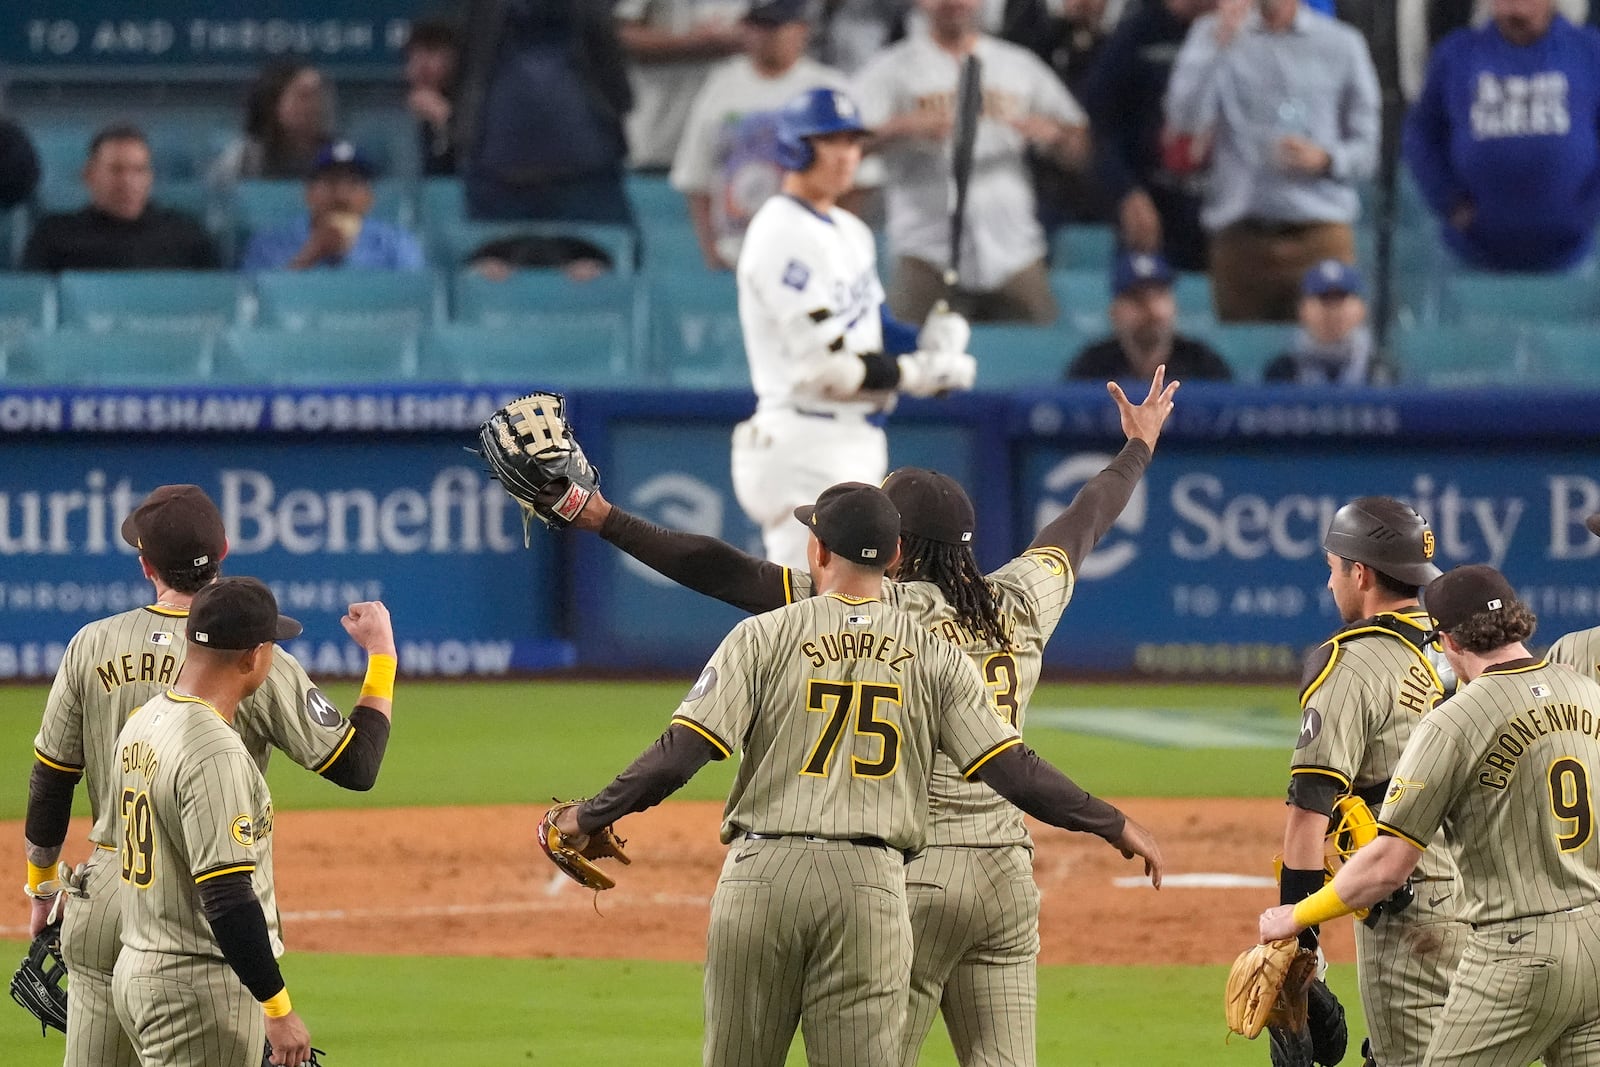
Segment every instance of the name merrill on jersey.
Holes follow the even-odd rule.
[[[897,673],[903,673],[903,664],[916,658],[916,653],[900,644],[896,638],[867,631],[859,633],[844,631],[836,634],[821,634],[815,639],[801,644],[798,649],[814,667],[821,667],[828,662],[840,662],[846,660],[872,660],[884,664]]]
[[[1600,722],[1590,709],[1569,703],[1548,704],[1513,717],[1496,739],[1496,746],[1483,758],[1483,768],[1478,776],[1478,783],[1501,791],[1509,786],[1520,758],[1534,741],[1554,733],[1577,733],[1600,741]]]
[[[97,677],[106,693],[110,693],[119,686],[136,682],[169,685],[176,677],[179,664],[176,656],[170,653],[159,654],[147,652],[136,655],[124,652],[120,657],[109,659],[95,668]]]

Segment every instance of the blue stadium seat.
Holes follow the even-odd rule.
[[[715,273],[707,269],[694,228],[685,215],[681,218],[640,220],[640,235],[643,269],[654,277],[690,271],[701,275]]]
[[[1193,329],[1193,335],[1211,345],[1225,360],[1233,372],[1233,381],[1244,384],[1261,383],[1266,365],[1276,356],[1290,348],[1297,329],[1294,324],[1272,323],[1213,323]]]
[[[624,179],[626,195],[633,209],[636,219],[641,225],[654,220],[688,220],[688,210],[685,196],[672,187],[667,177],[663,175],[648,175],[630,172]]]
[[[529,221],[463,221],[429,224],[427,236],[430,259],[437,266],[452,271],[463,264],[467,256],[490,241],[522,235],[561,235],[584,239],[602,248],[612,257],[614,273],[625,275],[632,274],[637,260],[637,242],[633,231],[626,226],[593,223]]]
[[[1507,327],[1444,327],[1432,325],[1404,325],[1391,333],[1401,384],[1443,387],[1477,387],[1532,384],[1529,349],[1518,332]]]
[[[1104,334],[1109,328],[1108,310],[1112,298],[1110,290],[1110,276],[1107,270],[1082,268],[1078,269],[1053,269],[1050,273],[1050,285],[1060,310],[1059,322],[1085,335]]]
[[[1526,331],[1525,338],[1537,374],[1533,381],[1551,385],[1570,384],[1589,389],[1600,388],[1600,350],[1594,325],[1563,324],[1541,324]]]
[[[678,272],[652,276],[649,281],[648,366],[671,384],[692,387],[742,389],[749,388],[749,373],[738,314],[736,287],[732,274]]]
[[[1462,271],[1446,278],[1440,317],[1450,323],[1465,325],[1489,322],[1521,322],[1529,324],[1594,323],[1600,320],[1600,288],[1592,278],[1574,274],[1497,274]]]
[[[28,122],[28,134],[34,145],[41,167],[41,184],[64,185],[71,183],[81,184],[81,173],[87,158],[87,150],[98,124],[87,121],[52,118],[46,121]]]
[[[982,389],[1005,389],[1035,387],[1062,381],[1066,367],[1084,344],[1084,335],[1068,326],[1045,326],[979,323],[974,325],[970,350],[978,362],[977,388]]]
[[[216,159],[240,134],[238,116],[224,112],[171,112],[141,123],[150,144],[157,181],[202,182]]]
[[[291,222],[306,214],[305,183],[299,180],[249,179],[238,183],[233,192],[231,205],[236,227],[243,236]],[[381,179],[373,183],[374,199],[372,217],[409,226],[415,215],[409,186],[397,179]]]
[[[226,338],[226,351],[217,376],[281,386],[311,386],[378,383],[411,380],[417,377],[418,347],[415,335],[397,331],[307,330],[233,330]]]
[[[492,281],[469,269],[457,273],[454,285],[454,322],[536,333],[551,324],[584,320],[595,322],[606,321],[627,338],[629,351],[637,349],[642,317],[635,279],[628,276],[604,275],[588,281],[574,281],[558,270],[521,270],[502,281]]]
[[[1057,228],[1050,238],[1050,264],[1055,269],[1093,269],[1108,272],[1115,259],[1118,241],[1116,230],[1111,225],[1088,224],[1073,224]]]
[[[1209,276],[1202,272],[1179,271],[1174,283],[1174,293],[1177,303],[1180,322],[1187,328],[1200,328],[1216,320]]]
[[[403,108],[395,107],[354,113],[348,117],[345,135],[373,164],[384,178],[408,180],[415,178],[420,170],[421,161],[417,130],[410,116]]]
[[[292,330],[344,330],[417,331],[443,316],[443,296],[437,277],[430,271],[345,270],[269,271],[254,274],[257,302],[257,320],[262,327]]]
[[[620,388],[647,384],[630,370],[631,336],[616,323],[602,318],[554,320],[535,331],[456,324],[437,328],[425,337],[421,378],[432,381],[450,381],[473,385],[503,385],[521,390],[596,387]]]
[[[107,334],[78,329],[64,329],[48,333],[33,333],[10,347],[7,371],[8,380],[40,384],[113,387],[188,385],[206,381],[212,374],[216,338],[210,334]]]
[[[467,221],[467,209],[464,188],[461,179],[454,177],[428,177],[419,182],[417,191],[418,217],[422,225],[429,230],[442,226]]]
[[[0,343],[17,339],[32,331],[47,331],[54,328],[56,321],[56,291],[53,277],[47,274],[19,273],[0,273]]]
[[[241,280],[235,273],[205,271],[98,271],[62,273],[59,280],[60,322],[64,327],[81,328],[97,333],[214,333],[241,321]]]

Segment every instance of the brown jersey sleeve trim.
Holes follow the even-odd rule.
[[[323,774],[339,759],[354,738],[356,731],[354,724],[350,724],[333,752],[319,765],[313,769],[313,773]]]
[[[212,879],[231,874],[252,874],[256,869],[256,863],[231,863],[222,866],[211,868],[194,876],[194,881],[197,886]]]
[[[48,756],[35,747],[35,754],[37,761],[54,770],[73,775],[80,775],[85,771],[83,766],[56,760]]]
[[[1377,828],[1379,833],[1391,835],[1404,841],[1421,851],[1426,851],[1427,845],[1419,841],[1410,835],[1386,822],[1378,821]]]
[[[719,754],[717,758],[722,759],[730,757],[732,753],[732,747],[724,741],[712,731],[698,723],[680,715],[676,715],[670,720],[671,724],[680,725],[692,730],[714,746]]]
[[[974,780],[983,766],[1000,753],[1011,747],[1022,744],[1022,738],[1017,735],[1002,741],[987,751],[970,764],[962,772],[964,777],[969,781]]]

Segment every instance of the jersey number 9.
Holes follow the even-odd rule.
[[[1550,766],[1548,779],[1552,812],[1559,822],[1569,824],[1555,836],[1562,852],[1576,851],[1588,843],[1594,831],[1594,813],[1590,781],[1586,765],[1574,758],[1565,756],[1555,760]]]

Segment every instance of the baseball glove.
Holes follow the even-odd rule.
[[[562,812],[577,805],[577,800],[558,804],[546,812],[541,821],[538,831],[539,844],[551,861],[564,873],[586,888],[602,891],[615,886],[615,880],[598,868],[593,861],[614,858],[626,865],[632,863],[623,850],[627,842],[616,835],[612,826],[603,827],[586,836],[580,847],[575,847],[573,840],[556,827],[556,818]]]
[[[314,1047],[310,1048],[310,1058],[304,1061],[304,1067],[322,1067],[320,1057],[328,1054],[323,1050]],[[263,1054],[262,1067],[276,1067],[272,1063],[271,1059],[273,1051],[269,1040],[265,1045]]]
[[[549,527],[565,527],[577,517],[600,482],[599,472],[589,463],[564,417],[564,396],[551,393],[531,393],[496,411],[479,429],[480,450],[494,475],[523,511],[525,542],[528,538],[530,516]]]
[[[49,1026],[65,1033],[67,1022],[67,974],[60,948],[61,923],[57,921],[46,925],[33,940],[27,955],[10,982],[10,993],[13,999],[40,1020],[42,1035]]]
[[[1225,990],[1225,1017],[1230,1030],[1253,1040],[1268,1024],[1296,1031],[1305,1031],[1307,1010],[1306,987],[1315,975],[1316,957],[1314,952],[1300,949],[1296,939],[1288,938],[1257,945],[1239,955],[1232,966]]]
[[[1344,1006],[1322,979],[1314,979],[1307,987],[1308,1014],[1307,1024],[1315,1061],[1328,1067],[1340,1063],[1346,1054],[1348,1042],[1348,1030]]]

